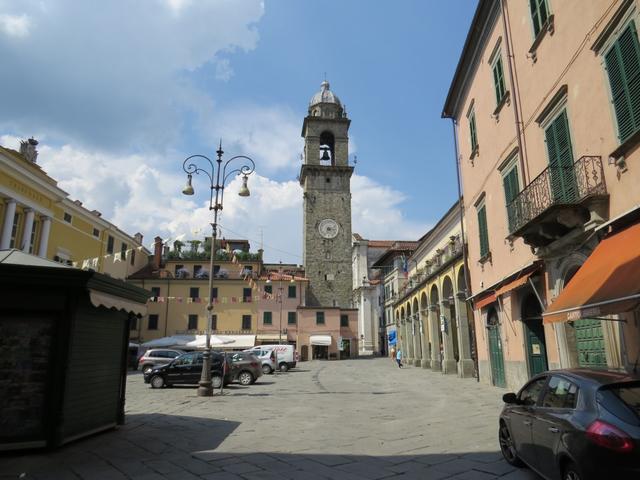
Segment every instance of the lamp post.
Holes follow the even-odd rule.
[[[239,196],[246,197],[251,195],[247,186],[248,176],[255,171],[255,163],[251,158],[241,155],[232,157],[223,164],[222,160],[223,150],[220,142],[215,162],[203,155],[193,155],[186,158],[183,163],[183,169],[187,174],[187,183],[182,192],[186,195],[194,195],[194,190],[192,184],[192,175],[203,173],[210,181],[210,197],[209,210],[214,210],[214,220],[212,224],[212,237],[210,259],[209,282],[209,301],[207,307],[208,316],[206,334],[206,349],[203,355],[203,367],[197,392],[198,396],[213,396],[213,390],[211,376],[211,335],[213,308],[212,288],[215,250],[216,246],[217,232],[218,212],[223,209],[224,188],[228,178],[234,174],[243,176],[243,183],[239,192]],[[197,166],[194,159],[205,159],[209,164],[211,172]],[[227,167],[232,163],[241,163],[245,164],[228,172]]]
[[[283,298],[282,277],[283,273],[282,266],[282,261],[280,261],[279,272],[279,298],[280,302],[279,323],[279,345],[283,344],[282,343],[282,322],[283,302]]]

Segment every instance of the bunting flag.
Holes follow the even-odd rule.
[[[165,303],[165,297],[163,297],[159,296],[158,298],[157,296],[157,302],[160,303]]]
[[[187,300],[187,302],[188,304],[193,303],[194,299],[192,297],[188,297]]]

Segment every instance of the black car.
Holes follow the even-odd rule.
[[[620,372],[578,369],[545,372],[534,377],[516,394],[508,393],[503,396],[505,404],[499,420],[499,442],[502,453],[506,461],[515,466],[527,465],[546,479],[578,480],[593,479],[640,479],[640,377]]]
[[[203,352],[189,352],[181,355],[177,357],[168,364],[157,366],[148,371],[144,372],[144,381],[151,384],[152,388],[160,388],[180,384],[198,384],[201,377],[203,365]],[[223,365],[226,364],[224,368],[224,379],[225,385],[231,382],[231,370],[229,362],[223,353],[215,352],[211,352],[211,375],[213,388],[220,388],[223,374]]]

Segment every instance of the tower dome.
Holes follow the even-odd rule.
[[[320,92],[317,92],[312,98],[310,102],[310,107],[322,103],[329,103],[336,104],[342,106],[340,101],[338,97],[330,90],[330,83],[326,80],[322,82]]]

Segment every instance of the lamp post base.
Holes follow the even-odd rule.
[[[203,354],[203,365],[201,375],[197,392],[197,396],[208,397],[213,396],[213,389],[211,377],[211,353],[208,348]]]
[[[199,384],[197,391],[197,396],[204,397],[209,397],[213,396],[213,391],[212,382],[210,381],[200,381]]]

